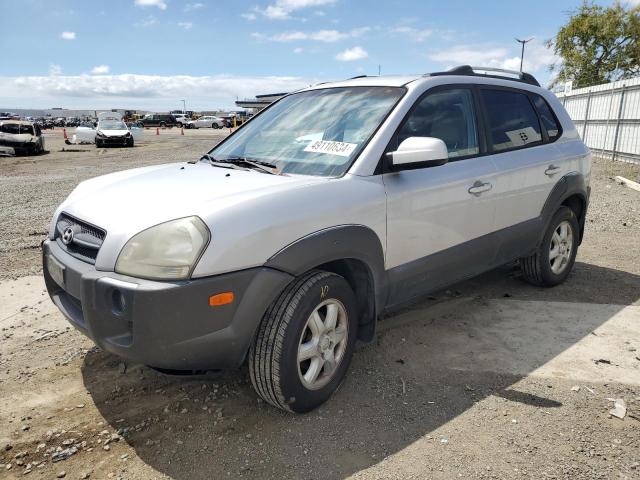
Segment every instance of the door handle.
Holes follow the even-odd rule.
[[[562,169],[552,164],[548,166],[544,173],[548,176],[551,177],[556,174]]]
[[[473,185],[468,189],[468,193],[469,193],[477,197],[481,195],[484,192],[488,191],[492,189],[492,184],[487,182],[483,182],[478,180],[479,181],[475,181]]]

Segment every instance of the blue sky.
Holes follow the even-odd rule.
[[[488,2],[469,1],[389,0],[377,2],[358,0],[257,0],[253,1],[115,0],[107,1],[47,0],[0,0],[0,49],[5,60],[0,63],[0,107],[141,108],[164,110],[180,107],[182,97],[192,109],[231,107],[236,97],[294,89],[320,81],[340,79],[361,74],[377,74],[379,64],[383,74],[428,72],[466,63],[513,68],[519,68],[519,47],[513,37],[536,38],[529,44],[524,66],[546,83],[550,77],[546,67],[556,59],[543,45],[581,2],[564,0],[527,2],[499,0]]]

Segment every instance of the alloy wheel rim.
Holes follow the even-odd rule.
[[[551,238],[549,257],[550,267],[553,273],[557,275],[561,274],[567,267],[571,257],[573,246],[573,231],[569,222],[565,220],[560,223],[556,228]]]
[[[297,356],[298,372],[300,380],[305,387],[310,390],[317,390],[329,383],[334,376],[344,357],[348,340],[348,317],[344,306],[338,299],[328,299],[316,306],[308,318],[302,332],[299,342]]]

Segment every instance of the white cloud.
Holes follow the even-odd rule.
[[[432,60],[449,66],[456,65],[468,65],[519,70],[520,64],[520,52],[517,46],[510,48],[487,45],[462,45],[435,52],[428,56]],[[541,43],[534,40],[526,46],[523,70],[531,72],[537,72],[543,70],[550,65],[558,61],[558,57]]]
[[[298,47],[293,50],[293,53],[298,54],[305,52],[303,51],[305,50],[301,47]]]
[[[345,50],[337,54],[335,58],[340,61],[355,61],[364,59],[368,57],[368,53],[361,47],[358,46]]]
[[[136,6],[147,7],[156,7],[160,9],[161,10],[166,10],[167,6],[166,2],[163,0],[135,0],[135,4]]]
[[[57,76],[62,74],[62,67],[59,65],[55,64],[51,64],[49,67],[49,75],[52,76]]]
[[[250,13],[245,13],[241,14],[241,17],[247,20],[252,21],[256,20],[257,18],[256,14],[254,13],[248,12]]]
[[[60,36],[62,39],[67,40],[75,40],[76,38],[76,34],[75,32],[67,31],[63,31]]]
[[[322,42],[327,43],[331,43],[348,38],[349,38],[350,34],[333,30],[318,30],[320,31],[311,32],[295,31],[282,33],[271,36],[267,36],[260,33],[251,33],[252,37],[261,40],[267,40],[277,42],[282,42],[301,41],[305,40]]]
[[[268,18],[274,20],[281,20],[290,19],[293,12],[311,7],[325,6],[334,4],[338,0],[276,0],[275,3],[268,5],[265,9],[256,8],[256,11]]]
[[[109,73],[110,69],[108,65],[106,65],[102,64],[93,68],[91,71],[91,74],[96,75],[104,75]]]
[[[234,108],[234,99],[252,97],[256,94],[293,91],[317,83],[320,79],[270,76],[265,77],[220,75],[210,76],[160,76],[129,74],[116,75],[42,76],[0,77],[0,104],[4,108],[45,108],[51,105],[61,105],[67,108],[81,108],[94,109],[119,107],[157,110],[161,111],[170,109],[176,98],[186,98],[195,109]]]
[[[157,18],[152,15],[150,15],[145,18],[133,24],[134,26],[139,27],[143,27],[143,28],[152,26],[153,25],[157,24]]]
[[[405,26],[399,26],[391,29],[391,33],[405,35],[414,41],[421,42],[428,38],[432,36],[434,32],[430,29],[418,29],[413,27]]]
[[[204,8],[206,6],[202,3],[187,3],[184,7],[183,11],[187,12]]]
[[[188,30],[192,28],[193,27],[193,23],[191,22],[178,22],[178,26],[186,30]]]

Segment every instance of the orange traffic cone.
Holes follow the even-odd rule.
[[[159,127],[157,127],[156,130],[156,135],[159,135]]]
[[[66,130],[66,128],[63,128],[63,136],[64,140],[67,140],[68,138]]]
[[[184,129],[185,128],[181,127],[181,135],[185,136],[184,135]]]

